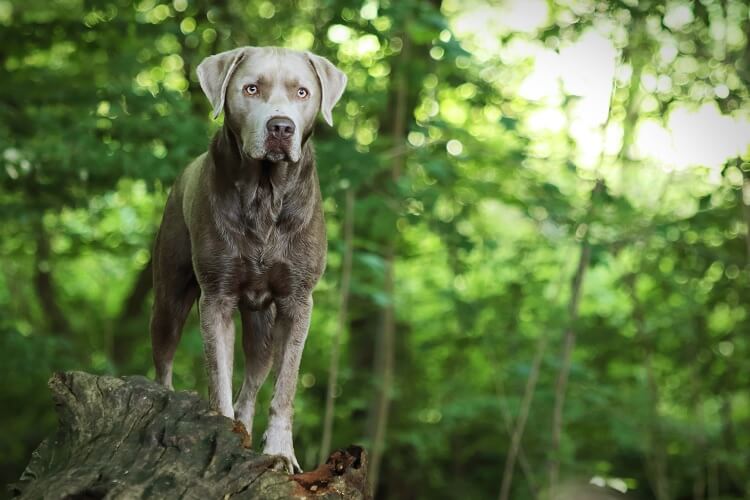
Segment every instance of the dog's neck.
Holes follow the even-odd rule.
[[[309,220],[305,206],[313,202],[319,197],[312,145],[308,133],[303,143],[301,156],[298,162],[273,162],[266,160],[255,160],[242,153],[240,138],[226,123],[214,136],[209,151],[212,158],[213,169],[210,175],[210,182],[215,186],[213,205],[223,205],[218,214],[236,213],[237,220],[229,221],[232,228],[242,227],[246,236],[251,235],[262,241],[266,240],[274,225],[286,225],[290,230],[306,225]],[[225,225],[220,220],[218,224]]]

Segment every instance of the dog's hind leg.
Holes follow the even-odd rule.
[[[151,322],[151,334],[153,357],[157,382],[171,389],[172,385],[172,368],[174,356],[179,342],[185,321],[199,293],[197,282],[192,285],[186,285],[179,297],[175,292],[156,294],[162,297],[155,297],[153,312]]]
[[[257,394],[268,375],[273,361],[273,345],[272,330],[276,307],[272,306],[260,311],[253,311],[246,307],[241,307],[241,312],[243,335],[243,349],[245,357],[245,368],[243,385],[234,407],[235,413],[235,418],[241,421],[251,436]]]
[[[199,294],[199,288],[192,267],[189,235],[175,200],[171,195],[165,209],[165,216],[156,239],[153,258],[154,274],[154,302],[150,326],[153,358],[157,382],[172,389],[172,366],[175,353],[185,321]]]

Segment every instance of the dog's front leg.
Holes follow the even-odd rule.
[[[265,443],[263,453],[273,455],[279,455],[283,457],[289,472],[301,471],[294,453],[292,434],[293,406],[300,363],[303,350],[309,327],[312,308],[312,297],[308,296],[303,300],[278,309],[274,334],[280,342],[276,347],[281,349],[274,393],[270,406],[268,427],[264,436]]]
[[[234,324],[232,318],[234,304],[226,298],[218,298],[205,295],[200,298],[199,306],[201,329],[209,380],[209,404],[225,416],[234,419],[234,413],[232,405],[232,381],[234,338]]]
[[[271,368],[273,359],[273,328],[275,313],[275,309],[268,308],[263,311],[252,311],[245,307],[241,311],[243,334],[243,348],[245,355],[245,375],[242,387],[234,406],[235,418],[243,423],[248,433],[252,436],[256,399],[257,395]]]

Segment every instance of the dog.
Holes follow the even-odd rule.
[[[293,405],[301,357],[308,332],[313,304],[312,291],[325,269],[327,246],[324,217],[312,142],[313,125],[318,112],[332,126],[332,109],[344,93],[348,77],[328,60],[312,53],[273,47],[242,47],[205,58],[196,69],[200,85],[213,109],[213,119],[224,111],[224,125],[214,136],[207,151],[192,162],[177,178],[167,200],[153,253],[154,302],[150,330],[157,383],[172,389],[172,363],[184,322],[197,299],[208,375],[210,405],[224,416],[240,420],[251,433],[257,393],[274,364],[276,378],[262,453],[282,456],[288,472],[302,472],[294,454],[292,432]],[[238,309],[241,318],[245,367],[244,380],[236,402],[232,404],[234,333],[233,314]]]

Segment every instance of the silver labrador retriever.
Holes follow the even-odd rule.
[[[209,377],[209,403],[225,416],[240,420],[251,433],[256,395],[274,363],[276,380],[263,453],[283,456],[289,471],[300,470],[293,450],[292,431],[293,403],[301,357],[310,322],[313,289],[324,270],[327,246],[323,213],[311,139],[315,115],[320,111],[328,124],[332,124],[331,110],[344,92],[347,77],[325,58],[313,54],[272,47],[243,47],[206,58],[196,69],[201,86],[212,105],[214,118],[225,110],[224,123],[211,142],[209,150],[191,163],[176,181],[168,199],[154,249],[154,305],[151,323],[151,336],[157,381],[171,389],[173,359],[184,322],[194,302],[198,299],[201,328]],[[234,335],[233,314],[237,308],[241,314],[245,360],[244,381],[236,403],[232,406],[232,382]]]

